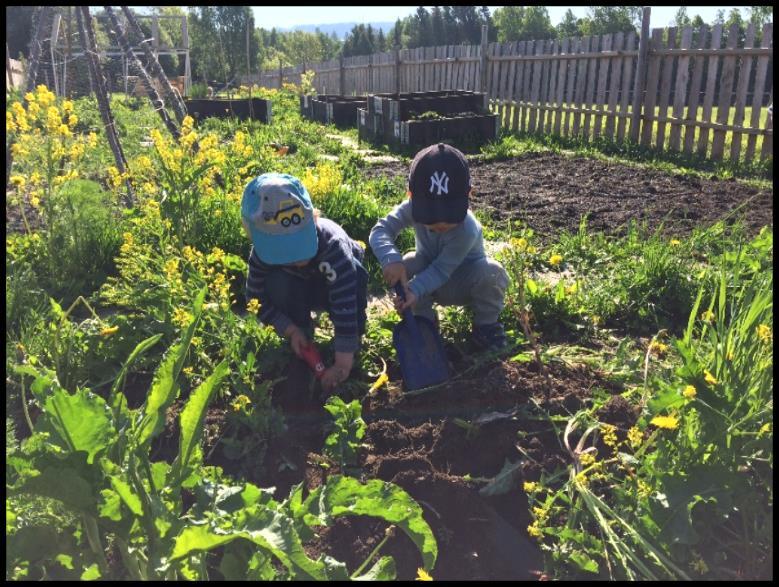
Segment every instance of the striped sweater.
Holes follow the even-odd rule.
[[[354,352],[358,349],[360,336],[358,324],[357,290],[358,282],[354,259],[361,262],[364,254],[363,249],[347,235],[341,226],[328,219],[320,218],[317,222],[318,251],[305,267],[292,269],[305,278],[310,278],[318,271],[323,275],[330,308],[330,317],[335,329],[334,350],[340,352]],[[276,332],[281,336],[293,321],[270,302],[265,294],[265,277],[275,266],[264,263],[257,257],[252,246],[249,258],[249,267],[246,285],[246,300],[257,298],[261,305],[259,315],[260,321],[275,328]]]

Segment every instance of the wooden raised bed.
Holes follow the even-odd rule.
[[[340,127],[354,127],[358,121],[358,109],[367,107],[367,96],[354,96],[328,95],[321,94],[317,96],[300,96],[300,103],[301,115],[305,118],[325,124],[334,124]],[[388,94],[380,94],[383,96]]]
[[[499,128],[497,115],[490,113],[486,106],[486,94],[459,90],[443,90],[445,91],[374,95],[368,97],[367,108],[358,110],[358,139],[378,143],[385,143],[402,150],[423,147],[436,142],[445,141],[464,148],[474,148],[497,138]]]
[[[185,99],[185,104],[188,112],[197,122],[209,117],[224,118],[234,117],[242,120],[258,120],[269,124],[272,119],[272,104],[270,100],[255,98],[245,99]]]

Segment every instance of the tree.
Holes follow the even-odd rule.
[[[691,21],[689,17],[685,6],[681,6],[675,15],[674,20],[674,26],[680,28],[691,25]]]
[[[763,25],[773,21],[773,6],[751,6],[746,9],[749,11],[749,21],[755,24],[757,29],[762,29]]]
[[[446,44],[445,27],[443,12],[440,6],[434,6],[431,15],[431,44],[437,46]]]
[[[209,78],[229,82],[246,72],[246,27],[252,27],[252,16],[250,6],[200,6],[190,10],[191,50],[193,69],[204,79]],[[251,51],[251,37],[250,39],[250,53],[257,53],[259,47],[255,46],[256,51]],[[274,36],[275,30],[270,35]]]
[[[522,7],[518,6],[504,6],[495,11],[494,20],[498,41],[502,42],[546,39],[554,37],[554,29],[551,24],[548,12],[545,7],[537,6]]]
[[[560,39],[564,38],[582,36],[581,25],[581,19],[576,18],[571,9],[569,8],[566,12],[563,18],[556,28],[558,38]]]
[[[620,32],[635,32],[641,23],[642,10],[642,6],[593,6],[588,9],[588,16],[582,24],[582,32],[586,35],[599,35]]]

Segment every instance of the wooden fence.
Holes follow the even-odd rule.
[[[630,139],[645,146],[703,156],[716,160],[749,161],[772,158],[772,120],[766,109],[772,103],[773,83],[772,22],[763,26],[759,47],[755,47],[757,30],[751,23],[742,42],[736,25],[725,31],[720,24],[694,32],[692,28],[654,28],[649,35],[649,8],[645,8],[641,34],[619,33],[588,37],[486,44],[486,26],[482,32],[482,44],[407,49],[267,71],[242,81],[273,88],[285,83],[300,83],[302,72],[315,70],[313,84],[318,92],[345,95],[456,89],[488,92],[491,110],[500,114],[502,127],[515,131],[618,141]]]
[[[24,72],[21,61],[13,59],[10,59],[6,54],[6,91],[14,88],[18,88],[22,86],[24,82]]]

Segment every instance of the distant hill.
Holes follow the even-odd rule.
[[[347,23],[316,24],[304,25],[297,25],[288,29],[281,30],[300,30],[306,32],[314,32],[317,28],[323,33],[330,35],[333,31],[342,40],[350,33],[352,29],[360,23],[352,22]],[[374,30],[382,29],[386,35],[395,23],[393,22],[370,22],[372,23],[364,23],[366,27],[370,24]]]

